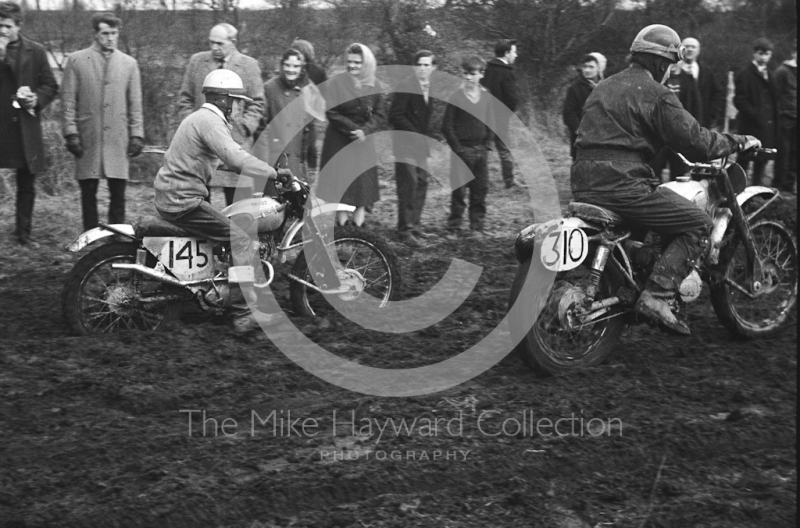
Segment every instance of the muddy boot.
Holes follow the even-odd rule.
[[[248,311],[240,315],[233,320],[233,325],[236,330],[243,333],[255,330],[260,330],[265,327],[269,327],[278,323],[280,319],[278,314],[268,314],[254,308],[252,311]]]
[[[690,329],[686,324],[678,320],[670,308],[668,301],[674,298],[675,293],[668,291],[656,291],[649,288],[642,293],[634,307],[635,311],[653,321],[657,322],[665,329],[677,335],[686,336],[690,335]]]

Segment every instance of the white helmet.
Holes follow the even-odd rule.
[[[217,69],[208,74],[203,81],[202,92],[204,94],[212,93],[224,95],[234,98],[242,99],[248,102],[253,102],[253,100],[245,95],[242,79],[235,72],[225,69]]]

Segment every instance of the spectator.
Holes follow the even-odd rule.
[[[263,122],[267,135],[259,138],[253,150],[254,155],[274,165],[279,161],[283,161],[280,154],[286,154],[288,158],[287,166],[297,178],[308,180],[309,153],[314,151],[308,144],[311,140],[311,131],[314,127],[314,122],[308,117],[314,115],[324,118],[324,103],[314,83],[309,80],[303,53],[295,49],[289,49],[283,53],[280,64],[280,74],[266,82],[264,86],[265,102],[265,114]],[[289,105],[298,98],[302,98],[303,105]],[[260,152],[265,152],[268,157],[263,157]],[[279,121],[275,121],[280,114]]]
[[[317,87],[321,95],[327,85],[324,84],[328,79],[325,69],[315,62],[315,49],[311,43],[302,39],[295,39],[291,45],[291,49],[295,49],[303,53],[306,63],[305,67],[307,76]],[[308,130],[306,142],[309,151],[306,153],[307,167],[310,171],[316,171],[318,167],[317,134],[316,124],[314,123]]]
[[[40,118],[42,112],[57,94],[58,86],[50,67],[43,47],[19,34],[22,15],[20,6],[10,2],[0,2],[0,102],[0,158],[0,168],[16,169],[17,196],[16,201],[16,224],[14,236],[21,245],[35,244],[31,237],[32,222],[35,194],[35,174],[46,169],[43,136]],[[26,60],[20,60],[24,53]]]
[[[355,148],[351,154],[326,175],[320,174],[318,184],[317,195],[323,200],[345,203],[356,207],[352,221],[357,226],[363,225],[366,213],[379,198],[377,170],[377,157],[374,140],[369,134],[378,129],[382,97],[381,90],[375,76],[377,65],[372,51],[366,45],[355,43],[347,47],[345,55],[347,71],[329,80],[326,97],[329,108],[326,113],[329,123],[323,143],[320,165],[323,171],[330,160],[342,149],[353,143]],[[347,167],[350,162],[360,165],[366,162],[370,168],[363,172],[344,190],[342,179],[337,179],[337,174],[348,174]],[[348,220],[348,213],[342,212],[338,214],[338,223],[343,226]],[[342,102],[332,107],[337,102]]]
[[[670,66],[670,74],[665,83],[666,87],[677,96],[683,107],[687,111],[696,119],[700,112],[700,98],[696,81],[691,74],[683,69],[679,61]],[[655,173],[664,183],[687,173],[688,168],[674,152],[664,146],[650,163]],[[669,178],[663,176],[663,170],[669,163]]]
[[[780,67],[776,69],[774,76],[777,95],[779,131],[778,156],[776,163],[776,175],[774,186],[785,192],[796,193],[796,157],[797,143],[796,132],[797,118],[796,114],[797,98],[796,86],[797,80],[797,67],[796,62],[797,56],[796,41],[790,60],[784,61]]]
[[[738,134],[752,135],[760,140],[764,148],[774,148],[776,144],[777,122],[777,105],[774,80],[767,67],[772,55],[773,43],[764,37],[754,41],[752,62],[736,74],[734,103],[739,112],[738,117]],[[747,171],[752,160],[753,164],[752,183],[760,186],[763,182],[767,159],[759,156],[746,155],[739,157],[739,164]]]
[[[725,104],[726,95],[724,86],[707,66],[698,60],[701,48],[698,40],[694,38],[686,38],[681,42],[685,49],[684,58],[680,63],[682,69],[694,79],[698,92],[698,99],[694,108],[685,107],[703,127],[718,130],[722,128],[724,120]]]
[[[426,166],[430,153],[427,141],[422,136],[412,139],[395,139],[394,144],[395,166],[398,200],[398,235],[405,244],[411,247],[421,247],[425,245],[420,241],[431,236],[422,231],[420,220],[426,197],[429,174],[421,167]],[[421,50],[415,54],[413,61],[415,75],[410,76],[399,84],[395,93],[389,114],[389,121],[395,130],[412,132],[426,136],[430,134],[429,123],[433,108],[433,99],[430,95],[431,75],[436,68],[437,59],[431,51]]]
[[[513,65],[518,55],[516,40],[503,40],[497,42],[495,49],[495,57],[489,61],[485,74],[482,79],[481,83],[493,96],[507,107],[508,111],[503,109],[495,112],[496,122],[495,127],[499,134],[509,137],[509,118],[518,107],[518,95],[517,82],[513,69]],[[494,140],[501,162],[502,177],[506,188],[519,187],[525,187],[514,180],[514,163],[510,151],[499,135],[495,135]]]
[[[238,32],[234,26],[224,23],[213,27],[209,34],[210,51],[195,53],[190,59],[183,79],[178,101],[178,109],[181,119],[185,118],[203,105],[205,101],[202,91],[202,85],[206,76],[215,69],[230,69],[242,79],[247,96],[254,101],[246,103],[243,118],[233,125],[232,135],[235,142],[249,152],[252,147],[254,136],[264,112],[264,97],[260,66],[256,60],[239,52],[236,47]],[[237,186],[241,185],[246,189],[243,193],[250,194],[252,191],[245,179],[240,179],[238,174],[221,165],[210,182],[210,187],[223,187],[225,196],[226,204],[230,205],[233,201]]]
[[[97,193],[100,178],[106,178],[110,194],[108,220],[110,224],[125,223],[125,193],[129,170],[128,157],[137,157],[144,147],[144,136],[140,72],[136,60],[116,49],[122,22],[110,13],[98,13],[93,16],[92,25],[95,32],[94,42],[90,47],[69,55],[64,72],[62,101],[64,112],[63,134],[66,140],[66,147],[76,158],[76,176],[80,185],[84,231],[98,226]]]
[[[563,121],[570,133],[570,153],[574,161],[575,158],[575,149],[574,144],[577,137],[577,131],[582,114],[583,105],[590,94],[601,78],[599,63],[598,58],[593,54],[588,54],[583,57],[578,77],[568,89],[562,110]]]
[[[459,238],[463,214],[466,207],[465,196],[469,189],[469,220],[472,233],[477,236],[492,236],[485,230],[486,200],[488,177],[487,152],[494,136],[486,123],[492,123],[494,118],[492,104],[485,95],[486,90],[479,84],[487,63],[479,56],[471,56],[462,61],[461,65],[464,81],[460,89],[455,91],[448,99],[442,126],[442,132],[452,150],[451,159],[451,183],[453,190],[451,194],[451,210],[448,220],[448,239],[455,240]],[[469,181],[462,169],[464,165],[472,173],[473,179]]]

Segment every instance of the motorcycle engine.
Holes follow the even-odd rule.
[[[692,270],[688,277],[682,282],[679,288],[679,293],[682,300],[686,303],[690,303],[696,300],[700,295],[702,291],[702,281],[697,271],[698,270]]]

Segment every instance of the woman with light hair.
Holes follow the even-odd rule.
[[[374,141],[370,134],[378,129],[380,125],[382,90],[376,78],[377,63],[371,50],[363,44],[353,43],[345,50],[346,72],[329,79],[325,95],[328,109],[326,115],[329,122],[323,145],[320,163],[321,168],[318,180],[317,196],[324,201],[345,203],[356,207],[352,220],[357,227],[363,225],[366,213],[379,198],[377,170],[377,157]],[[337,219],[341,226],[349,219],[347,213],[340,213]],[[346,155],[336,156],[344,147],[350,147]],[[354,181],[347,185],[352,174],[360,174]],[[335,158],[335,163],[328,163]]]

